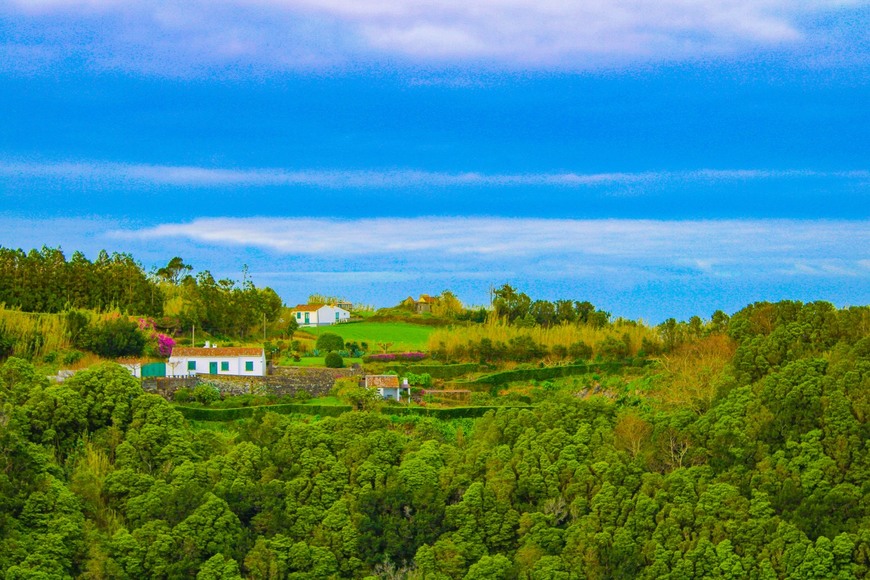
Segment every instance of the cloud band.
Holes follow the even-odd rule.
[[[261,168],[243,169],[98,162],[42,162],[0,161],[0,176],[9,178],[91,182],[140,186],[171,186],[196,188],[223,187],[233,188],[242,187],[299,186],[334,189],[347,188],[471,187],[506,187],[529,186],[558,187],[584,187],[649,184],[663,182],[712,182],[822,178],[870,180],[870,171],[860,170],[830,172],[798,169],[706,169],[679,171],[584,173],[566,172],[558,173],[494,174],[475,172],[436,172],[408,169],[373,171],[341,170],[296,170],[280,168]]]

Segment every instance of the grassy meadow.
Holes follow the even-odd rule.
[[[299,333],[307,333],[316,337],[326,333],[332,333],[340,335],[347,342],[365,342],[369,344],[370,352],[381,352],[377,344],[386,342],[393,343],[389,350],[394,352],[403,351],[415,351],[426,350],[430,336],[436,329],[430,326],[410,324],[401,322],[361,322],[319,327],[302,328]]]

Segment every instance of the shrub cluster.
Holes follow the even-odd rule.
[[[344,364],[343,359],[339,353],[334,351],[331,351],[325,356],[324,363],[326,367],[331,368],[343,368]]]
[[[121,318],[116,318],[88,328],[78,337],[75,345],[95,353],[105,358],[115,358],[129,356],[140,356],[143,352],[146,342],[146,337],[141,333],[137,323]]]
[[[411,386],[430,387],[432,384],[432,378],[430,374],[426,373],[419,374],[411,373],[407,373],[405,376]]]

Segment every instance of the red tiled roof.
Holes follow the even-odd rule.
[[[172,357],[224,357],[247,356],[262,356],[264,353],[263,349],[254,347],[223,347],[211,348],[189,347],[175,347],[172,352]]]
[[[383,388],[394,388],[399,387],[399,378],[395,375],[365,375],[365,381],[366,387]]]
[[[305,312],[306,311],[311,312],[316,311],[323,307],[323,304],[310,304],[306,305],[298,305],[290,311],[301,311]]]

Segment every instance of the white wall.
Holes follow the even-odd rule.
[[[122,363],[121,366],[125,367],[135,378],[141,378],[141,363]]]
[[[346,310],[341,308],[325,305],[313,312],[308,312],[309,316],[309,321],[306,325],[305,318],[305,312],[301,312],[301,316],[295,318],[300,327],[305,326],[322,326],[336,324],[336,314],[338,314],[338,322],[346,322],[350,317],[350,313]],[[293,312],[294,316],[296,316],[296,312]]]
[[[217,362],[217,375],[258,376],[266,376],[265,356],[246,355],[246,356],[189,356],[170,357],[167,366],[167,375],[174,376],[182,376],[198,374],[210,374],[210,363]],[[253,362],[253,371],[245,371],[245,362]],[[188,370],[188,364],[191,360],[196,362],[196,370]],[[228,363],[228,370],[221,370],[223,362]]]

